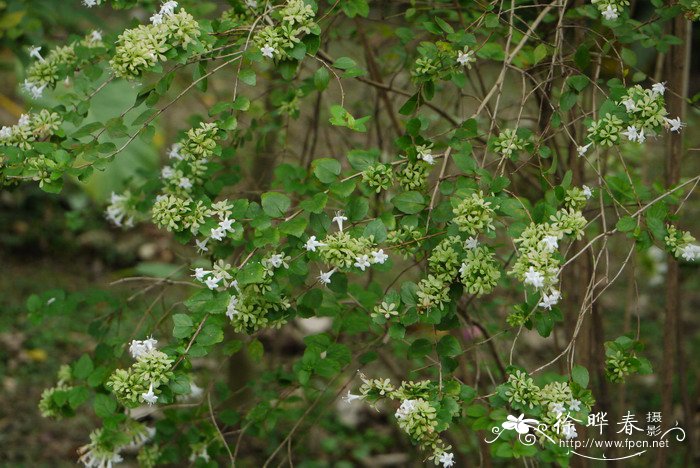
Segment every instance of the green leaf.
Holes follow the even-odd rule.
[[[74,364],[72,372],[74,377],[81,380],[87,379],[90,374],[93,370],[94,366],[91,358],[86,354],[85,354]]]
[[[341,171],[341,165],[336,159],[328,158],[321,158],[313,161],[312,165],[314,174],[322,183],[327,184],[334,182]]]
[[[352,59],[348,57],[339,57],[333,64],[334,67],[340,69],[345,70],[356,66],[356,62]]]
[[[283,234],[287,234],[296,237],[301,237],[305,231],[308,223],[307,219],[300,216],[298,216],[290,220],[284,222],[279,225],[279,229]]]
[[[192,334],[194,326],[193,322],[190,316],[186,314],[174,314],[172,318],[173,318],[174,327],[173,330],[173,337],[182,339],[188,337]]]
[[[255,72],[251,69],[242,69],[239,74],[239,79],[246,84],[250,86],[255,86],[256,84],[256,76]]]
[[[628,232],[634,230],[637,226],[637,222],[633,217],[627,216],[618,220],[616,227],[619,231],[624,232]]]
[[[414,214],[418,213],[424,209],[426,203],[422,194],[415,191],[410,191],[408,192],[404,192],[397,195],[391,200],[392,204],[400,211],[407,214]]]
[[[324,193],[317,193],[312,197],[302,201],[299,205],[303,210],[318,214],[323,212],[328,200],[328,196]]]
[[[109,395],[102,394],[98,393],[95,397],[93,404],[93,408],[97,416],[101,418],[106,418],[114,414],[117,408],[117,404],[116,400]]]
[[[440,340],[437,345],[437,352],[440,357],[453,357],[459,355],[462,351],[460,345],[458,341],[454,336],[450,335],[444,335]]]
[[[408,359],[418,358],[422,357],[428,354],[432,351],[433,347],[432,343],[426,339],[421,338],[414,341],[410,346],[408,350]]]
[[[580,365],[575,365],[572,369],[571,374],[572,380],[579,385],[584,388],[588,387],[589,379],[589,374],[588,370],[584,367]]]
[[[276,192],[265,192],[261,198],[261,202],[264,212],[269,216],[275,218],[284,216],[291,204],[290,200],[286,195]]]
[[[317,91],[321,91],[325,90],[328,86],[329,80],[329,76],[330,76],[328,71],[325,67],[321,67],[315,72],[314,77],[314,85]]]
[[[260,361],[264,353],[264,348],[262,343],[257,339],[253,339],[248,345],[247,350],[248,348],[248,353],[250,357],[253,361]]]
[[[239,271],[236,277],[239,285],[256,284],[263,282],[265,272],[264,267],[259,263],[248,263],[244,268]]]
[[[383,223],[381,219],[375,219],[368,223],[365,228],[363,233],[363,237],[373,236],[374,242],[379,243],[384,242],[387,237],[387,232],[385,224]]]

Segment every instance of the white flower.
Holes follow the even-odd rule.
[[[93,42],[99,42],[103,39],[102,32],[99,30],[93,30],[90,34],[90,40]]]
[[[192,184],[191,180],[187,177],[181,177],[179,181],[178,186],[188,191],[191,187],[192,189]]]
[[[202,241],[195,239],[195,243],[197,248],[200,253],[207,252],[208,252],[207,243],[209,239],[210,238],[206,238]]]
[[[177,8],[178,4],[176,1],[171,0],[164,2],[161,6],[160,13],[164,16],[168,16],[173,14],[175,9]]]
[[[213,275],[208,277],[205,281],[206,286],[211,290],[215,290],[218,286],[219,281],[220,282],[222,278],[218,276],[213,276]]]
[[[559,416],[565,413],[565,409],[563,404],[558,402],[556,403],[552,403],[550,406],[550,412],[552,412]]]
[[[148,403],[149,406],[155,404],[159,398],[154,394],[153,389],[153,383],[151,383],[149,387],[149,389],[147,393],[143,393],[141,396],[144,401],[144,402]]]
[[[150,18],[151,23],[154,25],[159,25],[163,23],[163,15],[160,13],[154,13]]]
[[[477,60],[474,57],[474,51],[472,50],[465,51],[467,52],[461,51],[458,52],[457,62],[462,66],[466,66],[471,69],[471,64]]]
[[[20,118],[18,120],[18,126],[26,126],[30,124],[30,119],[29,115],[25,114],[21,114]],[[114,192],[112,195],[112,200],[114,203]]]
[[[236,221],[233,219],[231,219],[227,217],[219,223],[219,228],[225,231],[229,232],[233,232],[234,230],[231,225]]]
[[[143,341],[144,345],[148,348],[149,351],[154,350],[158,342],[158,341],[151,336],[148,337],[148,338]]]
[[[140,357],[146,353],[147,349],[143,342],[139,340],[132,340],[131,345],[130,343],[129,351],[132,356],[132,358],[136,359]]]
[[[166,179],[167,179],[171,178],[174,174],[174,170],[171,166],[167,166],[167,165],[162,168],[161,173],[161,178]]]
[[[580,411],[581,400],[573,399],[569,402],[569,410],[572,411]]]
[[[625,106],[627,113],[634,112],[637,110],[636,102],[633,99],[629,98],[629,99],[622,101],[621,104]]]
[[[339,231],[343,232],[343,223],[349,219],[344,215],[342,211],[337,211],[335,216],[332,220],[332,221],[337,223],[338,225]]]
[[[666,89],[665,86],[665,82],[660,82],[662,83],[655,83],[651,88],[653,93],[657,95],[664,95]]]
[[[226,316],[231,320],[233,320],[233,317],[239,313],[239,311],[237,308],[239,301],[239,299],[235,296],[231,296],[227,307]]]
[[[27,79],[23,83],[22,88],[28,93],[35,99],[40,98],[43,94],[44,89],[46,88],[46,84],[39,86],[33,83]]]
[[[619,15],[618,14],[617,10],[610,5],[608,5],[606,9],[602,12],[602,16],[607,20],[613,20],[617,19]]]
[[[697,260],[700,256],[700,246],[689,244],[682,248],[682,258],[687,261],[692,261]]]
[[[191,276],[195,277],[197,280],[202,281],[206,275],[208,275],[212,272],[199,267],[192,270],[196,273],[195,274]]]
[[[168,154],[169,158],[179,160],[183,160],[184,158],[179,152],[182,146],[178,143],[174,143],[169,150]]]
[[[578,157],[582,157],[585,155],[592,143],[588,143],[587,145],[583,146],[579,146],[577,147]]]
[[[398,419],[403,419],[411,413],[415,408],[415,400],[405,399],[402,403],[400,407],[396,410],[395,417]]]
[[[123,459],[119,452],[124,447],[115,447],[111,452],[104,449],[102,446],[96,447],[97,443],[93,442],[78,449],[79,458],[78,461],[88,468],[111,468],[115,465],[122,462]]]
[[[638,137],[638,131],[636,127],[634,126],[628,126],[626,130],[622,132],[622,135],[626,136],[630,141],[636,141]]]
[[[43,47],[31,46],[29,49],[29,56],[43,62],[45,61],[40,52],[42,48]]]
[[[548,310],[551,310],[552,306],[556,305],[559,301],[561,297],[561,293],[556,289],[552,289],[553,290],[548,294],[544,293],[542,299],[538,305]]]
[[[360,400],[364,399],[364,395],[357,395],[353,394],[349,391],[348,391],[346,396],[341,399],[345,400],[348,404],[356,400]]]
[[[478,239],[477,237],[473,236],[467,239],[464,244],[464,248],[467,249],[472,250],[477,248],[479,244]]]
[[[364,272],[366,268],[370,266],[369,256],[364,254],[359,256],[355,257],[355,261],[354,266],[358,268]]]
[[[380,250],[371,252],[372,257],[372,262],[375,263],[383,264],[389,257],[388,255],[384,253],[383,249],[378,249]]]
[[[684,125],[681,121],[679,117],[677,117],[674,119],[664,118],[665,121],[670,128],[671,133],[672,132],[679,132],[680,130]]]
[[[265,57],[269,58],[273,58],[276,51],[276,49],[270,45],[269,44],[265,44],[265,46],[261,48],[262,55]]]
[[[211,238],[220,241],[225,237],[226,233],[226,231],[220,227],[211,230],[210,235]]]
[[[575,424],[568,422],[570,423],[566,424],[562,427],[562,431],[565,436],[567,440],[575,438],[578,436],[577,431],[574,425]]]
[[[443,452],[440,457],[438,461],[443,464],[443,468],[448,468],[454,466],[455,462],[454,461],[454,457],[453,453]]]
[[[325,285],[330,284],[331,282],[331,276],[335,273],[335,269],[332,270],[328,272],[326,272],[320,271],[320,275],[317,277],[320,282]]]
[[[306,250],[308,251],[315,252],[317,247],[322,247],[327,245],[316,240],[316,236],[311,236],[307,241],[305,245]]]
[[[644,132],[644,131],[643,127],[639,132],[637,136],[637,142],[642,143],[644,143],[646,139]]]
[[[284,260],[284,256],[281,254],[274,254],[269,258],[269,262],[274,268],[278,268],[282,266],[283,266],[288,269],[288,266]]]
[[[417,153],[417,158],[422,160],[426,162],[431,165],[435,163],[431,148],[425,145],[420,146],[416,147]]]
[[[531,285],[536,288],[542,288],[544,285],[544,277],[542,273],[535,271],[534,267],[530,266],[528,270],[525,274],[525,278],[524,283]]]
[[[7,126],[3,126],[0,130],[0,138],[5,139],[10,138],[12,135],[12,128]]]
[[[257,8],[258,5],[256,0],[246,0],[246,5],[251,8]]]
[[[555,251],[558,247],[558,238],[555,236],[548,235],[543,238],[540,242],[544,247],[545,251],[550,252],[550,253]]]
[[[592,197],[592,193],[591,189],[587,185],[583,185],[582,188],[584,196],[588,199],[589,199]]]
[[[90,8],[96,5],[97,5],[97,0],[82,0],[83,5],[86,7]]]

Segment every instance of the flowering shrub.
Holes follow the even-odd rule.
[[[132,332],[112,327],[95,352],[60,370],[56,385],[44,392],[38,407],[44,417],[68,418],[89,400],[102,423],[87,435],[78,459],[86,466],[112,466],[133,455],[140,465],[241,463],[245,466],[267,466],[289,457],[315,419],[331,425],[324,413],[336,396],[350,389],[343,404],[370,406],[381,412],[414,447],[416,458],[449,468],[476,450],[466,437],[498,425],[507,411],[526,413],[552,424],[567,411],[584,420],[597,401],[585,367],[579,365],[576,340],[599,295],[616,279],[617,264],[603,255],[612,237],[644,253],[654,244],[682,263],[700,259],[694,237],[683,229],[683,202],[700,177],[644,184],[637,154],[654,140],[679,138],[685,123],[668,108],[669,93],[684,94],[636,68],[631,41],[663,53],[683,42],[663,33],[663,26],[677,16],[698,17],[698,2],[681,2],[680,7],[654,2],[654,17],[643,22],[632,15],[628,1],[591,0],[590,4],[481,4],[477,2],[396,2],[285,0],[231,0],[219,9],[199,8],[196,2],[83,1],[85,8],[131,8],[144,21],[120,31],[93,31],[54,47],[32,47],[22,87],[28,99],[53,98],[57,105],[42,107],[39,101],[15,124],[0,129],[0,180],[6,185],[35,182],[51,193],[112,163],[136,137],[152,143],[157,120],[189,95],[211,96],[204,114],[188,109],[190,125],[168,144],[159,178],[130,179],[105,208],[106,219],[118,229],[136,229],[151,224],[187,247],[178,265],[191,272],[187,297]],[[326,318],[329,325],[304,337],[305,349],[290,363],[267,362],[260,377],[236,384],[251,391],[250,399],[238,401],[222,375],[198,372],[196,361],[207,356],[221,365],[243,349],[259,360],[280,334],[308,320]],[[240,183],[246,151],[270,136],[287,150],[261,194]],[[606,344],[605,360],[597,365],[612,383],[651,369],[638,342],[624,336]],[[118,79],[138,87],[136,103],[110,120],[87,122],[93,98]],[[513,350],[529,346],[518,337],[528,329],[546,338],[558,333],[569,343],[544,366],[527,370]],[[570,454],[542,439],[540,451],[532,452],[510,439],[493,444],[496,457],[526,456],[566,464]],[[338,143],[321,150],[316,141],[327,130],[339,133]],[[568,426],[549,438],[575,439],[576,429]],[[472,349],[490,349],[487,361],[474,363]],[[226,90],[207,91],[210,83],[224,74]],[[575,35],[566,28],[596,29],[596,38]],[[168,291],[185,286],[166,277],[157,283]],[[156,425],[138,420],[145,410],[155,416]],[[579,284],[565,278],[583,270]],[[541,373],[558,361],[558,373]],[[374,26],[364,18],[391,22]],[[261,94],[271,95],[263,108]]]

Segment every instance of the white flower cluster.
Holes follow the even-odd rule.
[[[132,197],[129,191],[127,191],[122,194],[118,194],[113,191],[110,198],[110,204],[107,206],[105,214],[106,218],[115,225],[119,227],[125,227],[129,228],[134,226],[133,207],[133,202]]]
[[[151,16],[150,20],[152,24],[157,25],[162,24],[164,18],[174,15],[174,12],[178,5],[177,1],[167,1],[162,4],[160,11]]]
[[[198,281],[206,285],[211,290],[217,290],[221,291],[231,287],[237,287],[237,281],[233,279],[233,275],[229,272],[233,267],[222,260],[219,260],[213,265],[211,270],[207,270],[199,267],[194,269],[194,273],[192,276]]]

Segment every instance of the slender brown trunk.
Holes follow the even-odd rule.
[[[668,269],[666,281],[663,361],[661,387],[663,427],[673,426],[675,420],[673,412],[674,376],[676,372],[685,372],[685,366],[679,365],[680,353],[680,340],[682,336],[679,330],[680,322],[680,272],[678,262],[669,254],[667,261]],[[670,49],[666,64],[666,75],[668,79],[667,108],[671,116],[678,116],[685,121],[685,103],[688,86],[688,74],[690,66],[691,23],[679,15],[673,20],[671,33],[681,39],[682,43]],[[679,183],[683,148],[682,133],[672,134],[667,137],[665,177],[667,187],[671,187]],[[657,467],[667,467],[667,450],[658,450]],[[692,435],[688,434],[687,440],[692,441]],[[680,389],[682,393],[687,393],[687,389]],[[686,425],[686,430],[691,430],[690,425]],[[689,424],[688,415],[686,412],[686,419]],[[691,444],[687,448],[691,452]]]

